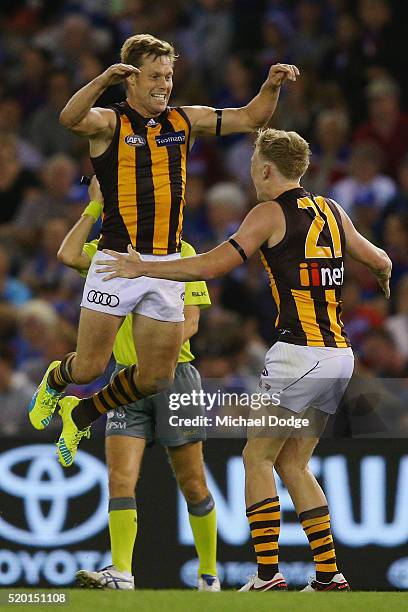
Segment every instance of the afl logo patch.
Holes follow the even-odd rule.
[[[134,147],[138,147],[146,145],[146,140],[141,136],[135,134],[131,134],[131,135],[126,136],[124,140],[127,145]]]

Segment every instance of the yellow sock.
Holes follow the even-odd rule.
[[[198,575],[205,574],[217,576],[216,561],[217,537],[217,528],[216,511],[211,497],[205,500],[207,508],[211,501],[213,506],[206,515],[198,514],[197,510],[200,506],[204,506],[204,502],[195,506],[189,505],[189,519],[194,539],[195,546],[199,560],[199,564]]]
[[[132,562],[133,550],[137,532],[137,514],[136,507],[128,508],[131,503],[135,506],[135,502],[134,498],[116,498],[110,500],[109,507],[109,528],[111,545],[112,561],[113,565],[120,571],[132,574]],[[127,506],[121,508],[116,506]]]

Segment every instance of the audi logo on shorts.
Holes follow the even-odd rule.
[[[99,291],[92,290],[88,292],[87,299],[89,302],[97,304],[114,308],[118,306],[120,301],[118,296],[106,293],[103,293]]]

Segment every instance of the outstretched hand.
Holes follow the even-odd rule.
[[[97,260],[96,265],[104,266],[95,270],[99,274],[106,274],[108,275],[103,277],[103,281],[107,281],[117,277],[133,279],[142,276],[142,260],[139,253],[133,249],[131,245],[128,245],[127,254],[115,252],[104,248],[103,252],[111,256],[112,260]]]
[[[390,288],[391,268],[389,271],[380,273],[376,273],[376,275],[377,281],[387,300],[390,299]]]
[[[268,77],[265,84],[275,87],[280,87],[286,80],[295,81],[300,74],[299,69],[295,65],[283,64],[279,63],[270,67]]]

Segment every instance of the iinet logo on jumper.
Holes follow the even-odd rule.
[[[327,267],[323,267],[318,263],[312,262],[314,263],[301,263],[299,266],[299,271],[300,283],[302,287],[313,287],[340,286],[343,284],[344,274],[344,266],[342,262],[341,267],[335,267],[331,268]]]

